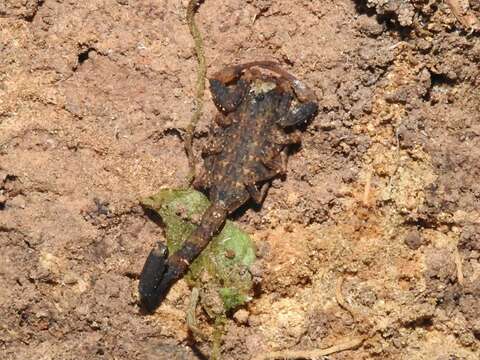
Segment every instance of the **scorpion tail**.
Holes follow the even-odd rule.
[[[146,261],[140,276],[139,289],[141,306],[143,311],[147,313],[152,313],[163,301],[172,285],[178,280],[187,272],[189,265],[193,262],[209,243],[213,236],[217,234],[221,229],[228,213],[226,208],[221,204],[213,203],[206,211],[202,217],[201,223],[184,243],[182,247],[168,258],[168,251],[165,245],[159,244],[151,251]]]

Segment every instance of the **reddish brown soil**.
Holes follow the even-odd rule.
[[[228,64],[272,58],[313,87],[320,101],[320,113],[304,134],[303,146],[291,157],[287,179],[275,181],[261,210],[249,208],[234,218],[256,241],[259,259],[254,272],[260,283],[253,301],[227,322],[222,345],[223,359],[249,359],[273,350],[307,350],[326,347],[357,337],[366,338],[361,347],[332,355],[328,359],[476,359],[480,358],[480,40],[478,33],[458,21],[447,4],[453,1],[418,0],[378,1],[205,0],[196,18],[204,35],[208,74]],[[210,344],[198,340],[196,348],[184,322],[190,291],[182,280],[152,317],[139,315],[136,279],[152,243],[163,237],[161,229],[144,215],[137,200],[164,187],[183,187],[188,168],[181,138],[192,114],[196,69],[193,45],[185,20],[186,1],[152,0],[3,0],[0,6],[0,348],[0,359],[196,359],[199,352],[210,353]],[[215,110],[207,93],[205,111],[196,133],[196,146],[199,150]],[[469,16],[480,16],[479,1],[470,1]],[[202,329],[212,330],[207,317],[198,309]],[[344,307],[335,291],[343,278]]]

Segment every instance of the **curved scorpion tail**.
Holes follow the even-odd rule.
[[[142,309],[148,313],[153,312],[165,298],[171,286],[187,272],[189,266],[205,248],[213,237],[220,231],[225,221],[228,211],[221,203],[213,203],[205,212],[198,227],[193,232],[180,249],[168,258],[168,251],[165,245],[159,244],[151,251],[145,263],[140,276],[139,286],[140,300]]]

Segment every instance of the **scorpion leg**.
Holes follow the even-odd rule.
[[[297,126],[307,122],[311,120],[316,114],[318,110],[318,106],[314,101],[310,101],[305,103],[299,103],[291,107],[286,116],[280,118],[277,122],[281,127]]]
[[[249,193],[250,197],[253,199],[256,204],[261,205],[263,202],[266,196],[267,191],[270,185],[268,182],[267,182],[262,185],[262,186],[259,191],[258,189],[255,185],[251,184],[246,184],[246,188]]]

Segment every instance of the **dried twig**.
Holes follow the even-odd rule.
[[[187,23],[194,41],[196,55],[198,64],[195,100],[195,109],[189,124],[186,130],[184,147],[189,161],[189,171],[188,182],[189,186],[193,182],[195,175],[195,159],[193,151],[193,137],[196,126],[202,114],[203,104],[203,97],[205,89],[206,67],[206,62],[204,53],[202,36],[194,20],[195,13],[196,13],[200,4],[200,0],[190,0],[187,7]]]
[[[390,198],[392,194],[392,188],[393,180],[398,171],[400,167],[400,145],[399,130],[398,130],[402,124],[400,123],[395,130],[396,146],[396,151],[395,168],[392,174],[389,179],[388,187]]]
[[[446,0],[445,2],[451,10],[456,19],[468,30],[480,30],[480,24],[479,20],[471,10],[468,0]]]
[[[370,170],[367,174],[366,180],[365,181],[365,185],[363,197],[362,201],[364,206],[367,207],[371,206],[370,205],[370,201],[369,199],[371,190],[372,170]]]
[[[204,340],[208,340],[208,336],[205,334],[198,328],[195,313],[199,298],[199,290],[197,287],[193,287],[191,294],[190,301],[186,316],[186,322],[189,329],[193,335],[198,337]]]
[[[351,307],[345,300],[343,296],[342,289],[345,278],[346,277],[342,277],[338,279],[336,286],[335,293],[336,300],[340,307],[341,307],[345,310],[351,315],[353,320],[355,321],[355,313],[353,309]]]
[[[358,337],[348,340],[327,348],[321,349],[306,350],[290,351],[289,350],[283,351],[273,352],[262,354],[253,359],[257,360],[278,359],[317,359],[323,356],[329,355],[343,351],[356,349],[360,347],[366,339]]]
[[[456,265],[457,275],[458,282],[460,286],[463,286],[464,284],[464,277],[463,270],[462,261],[458,248],[455,248],[454,253],[454,261]]]

